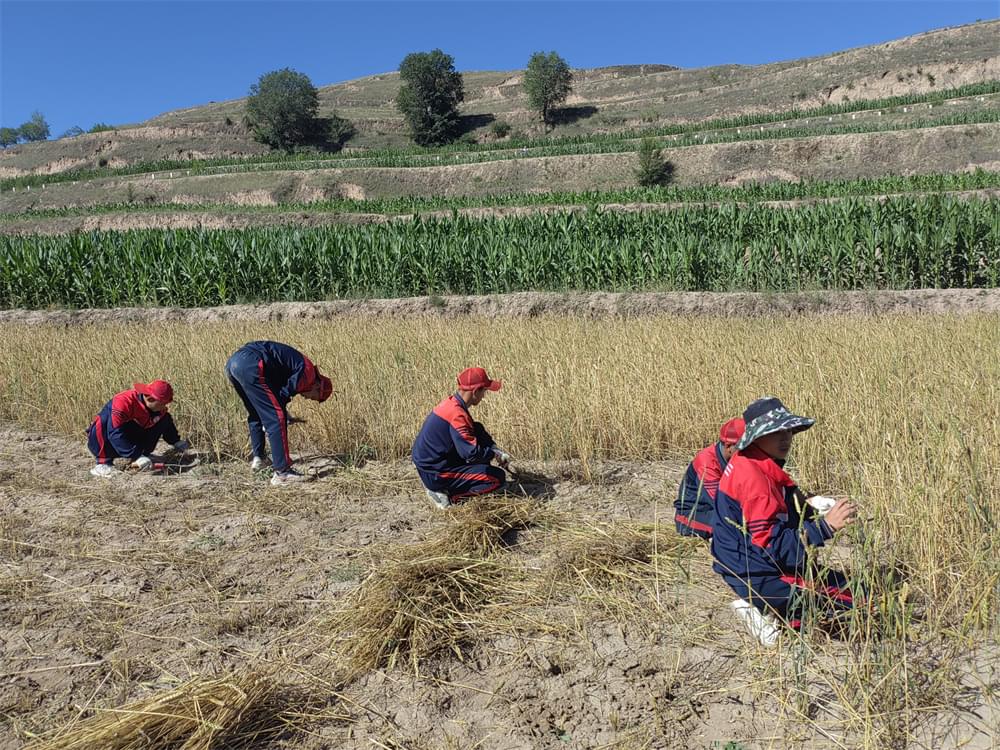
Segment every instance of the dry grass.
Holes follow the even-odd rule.
[[[196,678],[169,690],[118,708],[95,709],[92,717],[70,722],[46,737],[30,743],[25,750],[147,750],[151,748],[182,750],[213,750],[245,746],[274,739],[289,726],[289,718],[297,711],[271,674],[244,673],[228,675],[213,679]]]
[[[971,688],[961,675],[969,648],[996,650],[1000,567],[1000,318],[927,316],[737,321],[667,318],[608,322],[542,318],[507,322],[501,336],[490,320],[452,322],[337,320],[320,323],[218,324],[157,326],[155,347],[142,340],[150,330],[132,326],[67,329],[9,326],[0,356],[0,418],[17,421],[81,439],[80,430],[111,393],[139,378],[170,377],[179,395],[175,411],[184,432],[223,455],[242,454],[245,428],[241,408],[222,377],[221,364],[242,341],[269,336],[295,344],[331,372],[339,395],[326,405],[293,402],[292,410],[310,421],[294,428],[295,449],[326,455],[395,457],[404,454],[421,420],[465,364],[482,363],[507,383],[476,412],[503,446],[521,458],[571,459],[580,470],[567,485],[586,482],[600,458],[686,460],[753,397],[775,392],[794,410],[819,418],[817,427],[795,439],[793,473],[807,489],[855,497],[863,515],[836,553],[868,591],[878,616],[856,618],[842,642],[813,631],[785,642],[777,654],[744,649],[746,680],[765,698],[782,702],[784,719],[848,746],[902,747],[935,712],[961,708]],[[60,497],[80,515],[0,520],[0,557],[5,564],[3,586],[29,621],[46,601],[93,591],[86,625],[98,637],[128,638],[154,612],[120,607],[98,580],[70,579],[73,567],[120,570],[130,582],[153,566],[168,564],[178,578],[162,599],[191,601],[187,621],[224,635],[235,628],[269,640],[256,658],[272,661],[285,645],[303,659],[317,646],[329,649],[333,687],[366,670],[404,666],[412,673],[451,653],[464,659],[481,639],[547,628],[545,609],[586,624],[603,613],[641,629],[705,613],[685,603],[683,589],[709,583],[703,550],[675,537],[673,528],[570,513],[558,517],[534,503],[508,500],[473,503],[441,516],[439,525],[412,529],[418,543],[386,548],[373,572],[343,601],[292,603],[295,634],[275,625],[285,611],[240,589],[239,575],[221,568],[228,557],[258,550],[245,569],[321,580],[356,558],[327,550],[320,536],[306,549],[287,549],[288,565],[271,567],[262,548],[270,532],[253,524],[310,524],[332,500],[400,498],[416,491],[412,474],[344,469],[295,497],[247,486],[246,477],[221,468],[202,498],[132,503],[129,492],[56,476],[41,458],[35,468],[4,473],[0,485],[23,515],[34,493]],[[249,515],[246,542],[215,549],[194,544],[216,533],[206,519],[237,514]],[[130,532],[129,543],[110,548],[99,525],[73,526],[89,515]],[[510,534],[531,524],[545,525],[525,548],[507,549]],[[26,568],[64,559],[63,585]],[[684,640],[707,649],[721,624],[714,620]],[[180,506],[182,519],[163,518],[173,537],[158,539],[156,515]],[[33,460],[31,452],[12,448],[4,460]],[[589,493],[616,492],[614,477]]]
[[[501,630],[517,630],[508,624],[528,602],[538,600],[523,571],[515,562],[498,559],[505,547],[513,542],[510,536],[541,520],[545,510],[527,501],[483,497],[456,509],[446,522],[431,538],[417,544],[394,548],[360,586],[331,624],[337,651],[351,678],[369,671],[406,662],[418,673],[422,661],[443,651],[461,658],[466,644]]]
[[[720,423],[763,394],[779,394],[792,409],[818,418],[818,426],[795,441],[794,472],[806,488],[853,495],[867,520],[857,532],[885,563],[904,563],[921,592],[981,624],[996,612],[997,596],[973,585],[954,601],[954,581],[988,582],[998,572],[1000,493],[1000,325],[995,315],[737,320],[662,318],[594,321],[552,318],[505,322],[501,335],[492,321],[465,319],[458,339],[452,321],[344,319],[286,324],[206,324],[157,326],[155,346],[147,346],[148,329],[129,325],[71,329],[9,325],[0,359],[0,417],[76,436],[109,396],[139,378],[168,377],[179,395],[174,409],[183,430],[199,446],[226,455],[246,455],[243,411],[221,372],[227,356],[246,340],[270,336],[297,345],[332,375],[338,392],[328,404],[293,403],[293,411],[310,420],[293,428],[293,441],[299,450],[352,455],[372,451],[379,457],[404,456],[425,414],[452,386],[454,374],[469,363],[481,363],[507,381],[506,389],[488,398],[478,412],[504,447],[523,458],[576,458],[584,467],[600,456],[638,460],[687,457],[711,438]]]

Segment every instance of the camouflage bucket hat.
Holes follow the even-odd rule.
[[[752,402],[744,412],[743,417],[746,423],[746,427],[742,437],[737,444],[737,450],[743,450],[760,437],[773,433],[788,430],[795,432],[800,432],[810,428],[815,423],[814,419],[796,415],[790,412],[779,399],[772,397],[765,397]]]

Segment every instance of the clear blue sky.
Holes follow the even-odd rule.
[[[760,0],[655,2],[460,0],[440,2],[370,0],[366,2],[249,0],[179,1],[0,0],[0,124],[16,128],[36,109],[44,114],[55,137],[76,124],[86,129],[98,121],[114,124],[135,123],[169,110],[244,96],[262,73],[287,66],[305,73],[319,86],[396,69],[406,53],[440,48],[454,57],[459,70],[508,70],[523,67],[532,52],[555,50],[574,68],[650,62],[692,67],[729,63],[756,64],[828,53],[998,16],[998,0],[865,0],[770,2]]]

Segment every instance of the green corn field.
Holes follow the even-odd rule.
[[[0,241],[0,307],[114,307],[130,305],[204,306],[255,301],[310,301],[358,296],[395,297],[439,293],[482,294],[535,290],[728,290],[905,289],[932,287],[995,287],[1000,285],[1000,199],[962,200],[932,196],[924,198],[902,197],[879,202],[854,199],[790,208],[755,205],[692,206],[669,212],[623,213],[592,211],[491,219],[450,218],[310,229],[284,227],[237,230],[148,230],[51,236],[4,236]]]
[[[118,212],[147,213],[184,211],[202,213],[229,211],[265,214],[292,210],[333,213],[402,214],[469,208],[524,206],[597,206],[611,204],[642,203],[657,204],[695,202],[749,202],[828,199],[910,193],[966,191],[1000,188],[1000,172],[977,169],[971,172],[916,175],[893,175],[847,180],[754,183],[738,186],[713,185],[653,187],[581,192],[501,193],[484,195],[432,196],[400,196],[366,199],[334,199],[306,202],[290,202],[253,206],[206,203],[157,203],[121,202],[96,205],[37,209],[11,214],[0,213],[0,223],[27,218],[48,218],[91,215]]]

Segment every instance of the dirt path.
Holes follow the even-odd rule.
[[[0,324],[86,325],[90,324],[179,322],[317,320],[346,316],[401,317],[457,317],[468,316],[518,318],[551,315],[597,318],[665,315],[743,317],[811,315],[879,315],[913,313],[1000,313],[1000,289],[928,289],[905,291],[868,291],[773,293],[661,292],[629,293],[560,293],[526,292],[503,295],[427,297],[225,306],[206,308],[131,308],[39,311],[25,310],[0,310]]]
[[[294,210],[268,212],[230,210],[222,203],[217,210],[197,211],[178,209],[119,211],[89,215],[45,218],[15,218],[0,224],[0,234],[19,235],[55,235],[83,231],[123,231],[143,229],[237,229],[266,226],[318,227],[323,226],[373,224],[413,220],[417,217],[445,219],[455,215],[478,219],[500,218],[588,211],[591,207],[581,204],[475,207],[393,214],[389,213],[335,212],[301,208]],[[618,213],[665,212],[688,208],[721,206],[722,202],[688,202],[659,203],[597,203],[597,210]],[[806,198],[793,200],[761,201],[757,204],[738,203],[734,205],[761,205],[780,208],[793,208],[808,205],[842,202],[848,198]],[[1000,188],[982,189],[933,193],[961,200],[987,200],[1000,196]],[[882,201],[899,196],[922,197],[932,193],[911,193],[861,196],[855,199]]]

